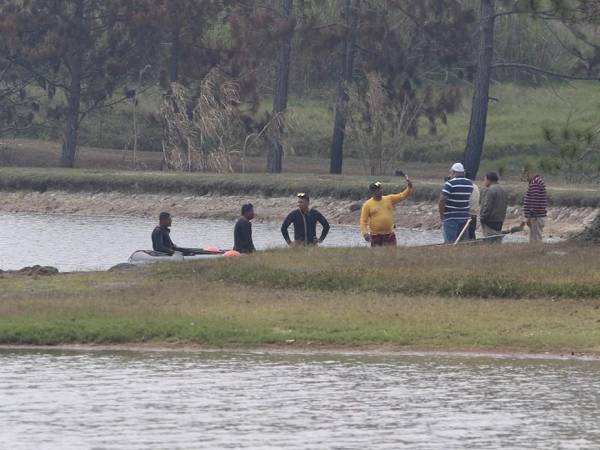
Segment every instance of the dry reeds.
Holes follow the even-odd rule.
[[[161,116],[165,126],[163,140],[163,151],[165,162],[169,168],[182,171],[223,172],[232,171],[230,153],[240,144],[241,126],[238,107],[240,103],[239,90],[237,83],[224,77],[215,71],[211,71],[201,82],[198,93],[195,97],[189,88],[177,83],[171,85],[170,93],[166,96],[161,109]]]

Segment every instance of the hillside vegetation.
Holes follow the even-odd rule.
[[[577,83],[536,87],[499,83],[493,87],[492,94],[496,100],[491,102],[484,162],[484,168],[516,173],[527,160],[535,163],[542,157],[555,156],[557,150],[548,145],[544,138],[542,130],[544,126],[559,128],[569,122],[579,128],[587,129],[599,126],[600,108],[600,85],[592,82]],[[331,92],[313,99],[293,97],[289,104],[291,128],[287,141],[287,156],[310,157],[317,159],[307,165],[307,172],[315,170],[315,164],[324,166],[317,173],[327,168],[328,162],[324,158],[328,155],[333,125],[333,110],[330,103],[335,93]],[[459,111],[449,117],[446,125],[440,124],[435,135],[428,135],[425,128],[419,137],[399,144],[399,151],[392,165],[396,166],[403,161],[433,162],[442,164],[461,159],[468,128],[469,115],[468,92]],[[132,110],[130,105],[121,105],[91,116],[82,126],[81,144],[85,146],[119,150],[132,149]],[[160,94],[155,91],[148,91],[141,99],[138,113],[141,117],[140,149],[148,151],[160,151],[162,134],[156,115],[160,101]],[[58,131],[39,124],[21,135],[28,138],[56,140],[60,138]],[[249,155],[265,157],[265,143],[260,140],[249,148]],[[360,161],[360,151],[353,137],[349,135],[347,153]],[[38,165],[32,156],[29,161],[20,161],[18,155],[12,155],[13,164]],[[270,108],[270,102],[264,102],[261,107],[264,112]],[[5,158],[4,164],[11,164],[11,158]],[[357,166],[349,160],[350,168]]]

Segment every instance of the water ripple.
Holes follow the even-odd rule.
[[[296,356],[243,354],[95,353],[0,351],[0,441],[5,449],[188,449],[195,448],[310,449],[379,449],[600,448],[600,430],[598,416],[600,404],[600,364],[595,362],[562,362],[421,357]]]

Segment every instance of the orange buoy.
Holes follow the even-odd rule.
[[[233,250],[229,250],[224,253],[224,257],[237,257],[241,256],[241,253],[237,251]]]

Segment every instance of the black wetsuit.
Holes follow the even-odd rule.
[[[255,251],[252,236],[252,225],[250,221],[245,217],[241,217],[237,222],[234,229],[234,250],[243,253],[251,253]]]
[[[305,245],[313,245],[317,243],[316,230],[318,222],[322,225],[322,232],[319,241],[323,241],[329,232],[330,226],[327,220],[318,210],[314,209],[309,210],[307,214],[302,213],[300,208],[291,212],[282,224],[281,231],[284,238],[287,243],[291,243],[288,228],[292,223],[294,226],[294,240]]]
[[[152,238],[153,250],[157,252],[164,253],[171,255],[177,251],[187,253],[191,250],[179,247],[175,245],[172,241],[170,237],[170,229],[166,226],[157,226],[152,233]]]

